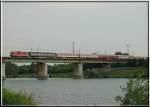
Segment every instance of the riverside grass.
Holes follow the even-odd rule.
[[[31,94],[27,96],[25,93],[19,92],[21,93],[14,92],[8,89],[4,88],[3,89],[3,97],[2,102],[3,100],[3,105],[36,105],[36,102],[33,101],[32,96]]]

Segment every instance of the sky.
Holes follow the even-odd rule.
[[[127,52],[127,48],[126,45],[129,44],[129,51],[131,55],[143,56],[147,56],[148,50],[148,4],[145,2],[3,2],[2,5],[2,52],[3,56],[9,56],[10,51],[32,51],[37,51],[39,47],[40,52],[66,52],[64,53],[72,52],[72,42],[75,41],[75,52],[86,53],[92,53],[109,54],[113,54],[117,51]]]

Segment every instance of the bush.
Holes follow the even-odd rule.
[[[5,88],[3,88],[3,105],[34,105],[37,103],[33,102],[31,93],[29,96],[28,96],[22,93],[16,93]]]
[[[121,86],[121,90],[122,90],[124,94],[123,96],[119,96],[115,97],[116,100],[121,102],[120,105],[148,105],[149,101],[148,103],[148,80],[146,79],[136,79],[134,80],[132,79],[127,82],[127,87],[123,88]]]

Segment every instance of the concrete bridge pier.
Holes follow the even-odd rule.
[[[6,79],[5,70],[5,63],[2,62],[2,79],[5,80]]]
[[[48,67],[46,63],[37,63],[37,70],[38,76],[37,76],[39,80],[43,80],[48,79],[49,75],[48,77]]]
[[[81,63],[75,63],[73,69],[73,78],[75,79],[79,79],[83,78],[83,64]]]

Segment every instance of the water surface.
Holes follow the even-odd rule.
[[[10,89],[15,91],[19,91],[21,90],[26,92],[30,94],[31,92],[32,94],[34,99],[38,104],[39,105],[119,105],[119,103],[115,101],[114,97],[118,96],[118,95],[122,94],[122,92],[120,88],[120,84],[122,86],[126,86],[127,79],[86,79],[76,80],[69,78],[51,78],[47,80],[38,80],[34,78],[21,78],[23,79],[17,78],[10,78],[5,81],[4,86]]]

